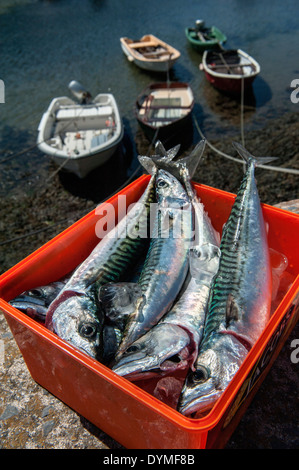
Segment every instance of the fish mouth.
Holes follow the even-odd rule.
[[[153,362],[149,356],[142,352],[138,352],[133,355],[126,357],[121,358],[113,365],[112,370],[121,376],[125,376],[129,379],[132,378],[136,379],[138,377],[143,378],[147,376],[148,378],[148,372],[150,373],[153,371],[147,371],[153,366]]]
[[[15,306],[25,304],[23,305],[29,304],[27,305],[31,307],[36,306],[40,306],[46,308],[45,302],[41,299],[38,299],[28,295],[23,295],[25,296],[21,296],[17,297],[9,302],[12,306]]]
[[[13,300],[9,302],[12,307],[16,308],[30,317],[34,319],[39,320],[45,322],[46,316],[48,309],[45,304],[41,299],[35,299],[29,296],[25,296],[23,297],[18,297]]]
[[[165,375],[186,368],[190,363],[179,353],[166,357],[162,360],[144,353],[139,352],[130,357],[122,357],[111,369],[119,375],[124,376],[128,379],[133,380],[146,379]]]
[[[149,355],[140,351],[126,357],[124,356],[117,361],[111,369],[119,375],[124,376],[130,380],[135,380],[146,379],[165,375],[177,369],[180,362],[180,359],[165,358],[162,362],[160,358]]]
[[[193,418],[202,417],[200,416],[207,414],[211,410],[215,403],[222,393],[222,391],[215,390],[208,394],[196,396],[192,400],[189,393],[182,399],[182,395],[178,403],[178,411],[185,416]]]

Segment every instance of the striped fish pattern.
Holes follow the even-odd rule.
[[[215,401],[219,397],[239,368],[247,354],[264,329],[269,319],[271,299],[271,272],[266,230],[254,175],[254,171],[259,162],[268,163],[272,158],[255,158],[251,155],[239,144],[234,144],[246,163],[246,171],[240,186],[228,220],[224,228],[220,246],[221,253],[219,267],[211,291],[203,337],[195,365],[195,371],[190,371],[183,388],[178,407],[183,414],[190,414],[211,408]]]
[[[63,339],[78,347],[91,356],[102,360],[102,339],[104,318],[98,300],[98,291],[101,286],[109,282],[118,282],[137,261],[148,245],[148,237],[135,235],[139,233],[144,234],[148,227],[150,216],[150,206],[155,200],[155,173],[153,173],[146,189],[138,202],[118,224],[99,242],[91,253],[75,271],[56,299],[50,304],[45,323],[46,327],[54,332]],[[89,328],[84,329],[85,323]],[[71,325],[71,316],[74,320]]]
[[[203,332],[203,328],[211,282],[218,267],[220,237],[213,227],[209,218],[191,185],[191,178],[204,150],[205,141],[201,141],[190,155],[176,161],[171,160],[177,148],[171,149],[171,153],[166,151],[160,141],[156,146],[157,155],[152,158],[158,168],[168,168],[184,186],[193,207],[195,220],[193,246],[189,250],[188,260],[189,264],[189,274],[182,289],[183,293],[176,300],[170,311],[166,313],[156,325],[134,342],[122,355],[114,369],[115,372],[132,380],[159,375],[167,374],[193,365],[198,353],[198,348]],[[142,286],[146,287],[150,283],[153,272],[149,269],[146,276],[141,279]]]
[[[157,323],[164,314],[170,309],[184,282],[188,271],[188,252],[192,241],[194,222],[194,212],[188,196],[183,187],[177,179],[169,173],[163,170],[158,170],[156,182],[157,194],[157,208],[154,227],[148,252],[138,283],[141,295],[136,300],[135,310],[130,316],[126,325],[123,338],[116,356],[116,363],[131,344]]]
[[[134,342],[122,356],[114,370],[115,372],[132,380],[137,380],[152,377],[167,375],[192,366],[197,356],[199,343],[202,336],[208,298],[212,281],[217,270],[220,250],[216,245],[206,244],[201,246],[192,247],[189,252],[190,277],[186,279],[185,286],[182,290],[183,292],[175,302],[170,311],[164,315],[157,325],[156,325]]]

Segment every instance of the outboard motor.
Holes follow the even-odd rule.
[[[74,80],[69,83],[68,87],[75,97],[79,100],[80,104],[86,104],[90,102],[92,97],[90,93],[78,82],[78,81]]]
[[[195,30],[198,32],[203,30],[205,26],[205,24],[203,20],[199,20],[199,19],[195,21]]]

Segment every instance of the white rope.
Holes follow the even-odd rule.
[[[237,162],[244,165],[244,161],[240,159],[231,156],[219,150],[208,141],[205,136],[201,130],[197,121],[195,117],[193,116],[196,127],[201,137],[201,138],[206,140],[206,145],[208,145],[211,149],[212,150],[227,159]],[[268,165],[259,165],[259,168],[285,173],[297,175],[299,175],[299,170],[296,169],[279,167]]]
[[[241,121],[240,125],[241,127],[241,140],[243,147],[245,147],[244,128],[244,76],[242,76],[241,81]]]

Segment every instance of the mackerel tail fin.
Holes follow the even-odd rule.
[[[155,145],[155,149],[157,153],[157,157],[161,157],[166,162],[170,162],[177,154],[179,152],[180,146],[179,144],[172,148],[167,151],[161,141],[158,140]]]
[[[155,147],[157,155],[151,156],[137,156],[140,163],[149,174],[152,175],[156,172],[157,168],[167,169],[168,165],[171,161],[177,154],[181,145],[178,145],[167,151],[164,147],[161,141],[157,141]]]
[[[189,179],[192,179],[205,150],[206,140],[202,139],[195,147],[191,153],[191,154],[183,158],[176,162],[171,163],[176,164],[187,171]]]
[[[187,180],[191,180],[195,173],[195,172],[204,152],[206,142],[203,138],[196,146],[191,153],[191,154],[175,161],[172,160],[176,155],[178,151],[178,146],[173,148],[166,152],[167,154],[166,156],[162,156],[160,151],[160,155],[152,157],[155,163],[158,168],[163,169],[171,173],[178,179],[183,183]]]
[[[269,163],[275,160],[277,160],[277,157],[265,156],[267,157],[256,157],[251,154],[240,144],[236,142],[233,142],[233,145],[239,154],[247,164],[247,165],[251,163],[252,162],[254,162],[255,167]]]
[[[98,294],[98,299],[106,318],[114,322],[121,322],[131,314],[134,312],[138,298],[142,296],[141,290],[138,284],[125,282],[120,282],[118,283],[109,283],[100,287]]]
[[[138,159],[140,163],[143,167],[150,175],[154,175],[156,173],[157,167],[151,157],[145,156],[138,156]]]

